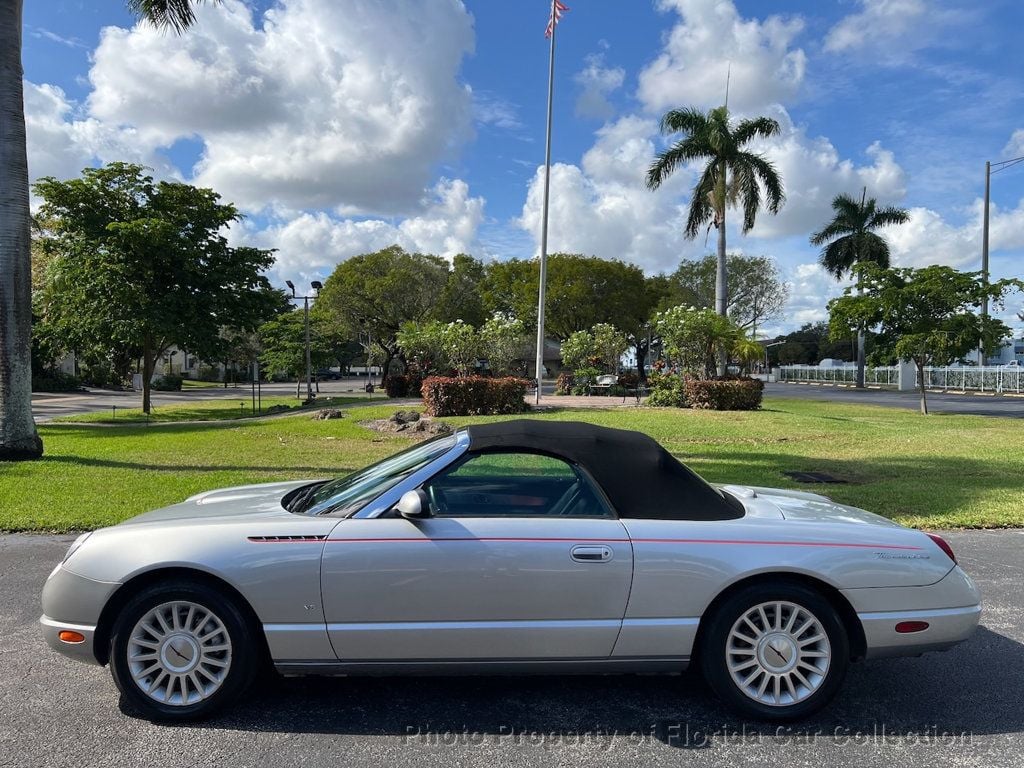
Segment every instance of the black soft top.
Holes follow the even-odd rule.
[[[676,459],[652,438],[640,432],[603,427],[585,423],[521,419],[467,427],[470,452],[501,450],[528,450],[559,457],[583,467],[602,488],[621,518],[712,520],[734,519],[744,516],[742,504],[731,496],[721,493]]]

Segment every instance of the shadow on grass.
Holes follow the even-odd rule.
[[[779,734],[801,744],[815,739],[832,744],[856,734],[878,737],[883,733],[919,740],[946,733],[968,741],[974,735],[1024,732],[1024,645],[982,627],[973,638],[954,650],[917,659],[897,659],[852,665],[836,701],[815,717],[783,727],[739,720],[716,701],[696,673],[656,677],[630,676],[290,679],[271,682],[208,727],[246,731],[407,737],[410,745],[463,748],[481,743],[539,747],[588,743],[633,748],[641,738],[681,748],[714,747],[716,737],[744,734],[768,744],[778,744]]]

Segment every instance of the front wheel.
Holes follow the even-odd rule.
[[[794,584],[760,584],[744,589],[729,598],[709,617],[710,625],[701,647],[701,664],[706,680],[717,695],[736,712],[761,720],[782,721],[806,717],[824,706],[837,694],[849,662],[849,643],[843,624],[835,609],[822,595],[810,588]]]
[[[110,661],[113,679],[130,707],[146,717],[156,720],[191,720],[209,717],[238,697],[251,682],[258,656],[247,637],[245,617],[234,604],[219,593],[203,585],[183,583],[147,587],[128,602],[117,619],[111,638]]]

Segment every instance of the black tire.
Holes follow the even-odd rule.
[[[700,642],[699,663],[705,679],[716,695],[731,709],[742,716],[764,721],[783,722],[805,718],[828,704],[838,692],[849,664],[850,653],[848,636],[841,619],[834,607],[824,596],[812,588],[800,584],[781,582],[755,584],[737,591],[714,609]],[[774,602],[793,604],[812,615],[820,624],[827,638],[829,657],[826,672],[818,677],[817,687],[807,696],[808,688],[796,686],[804,698],[794,701],[768,704],[758,700],[744,691],[729,671],[729,639],[735,625],[750,611],[760,605]],[[783,646],[783,653],[776,657],[784,664],[788,649]],[[752,665],[740,675],[755,671]],[[775,677],[764,672],[764,676],[771,678],[773,686]],[[763,678],[758,676],[755,680],[758,684]]]
[[[246,616],[235,603],[215,589],[203,584],[189,581],[179,581],[146,587],[130,599],[116,619],[110,639],[110,666],[113,679],[129,709],[150,720],[167,722],[200,720],[213,716],[235,701],[249,686],[259,671],[261,655]],[[220,621],[230,641],[229,663],[219,687],[205,698],[194,703],[163,703],[146,694],[133,677],[128,657],[131,636],[137,622],[158,606],[175,601],[186,601],[206,609]]]

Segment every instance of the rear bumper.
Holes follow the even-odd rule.
[[[864,613],[858,614],[864,630],[866,642],[866,658],[871,659],[921,654],[925,652],[946,650],[967,639],[977,627],[982,609],[980,604],[966,607],[928,610]],[[895,628],[898,623],[909,621],[919,621],[928,623],[928,628],[921,631],[906,633],[897,632]]]

